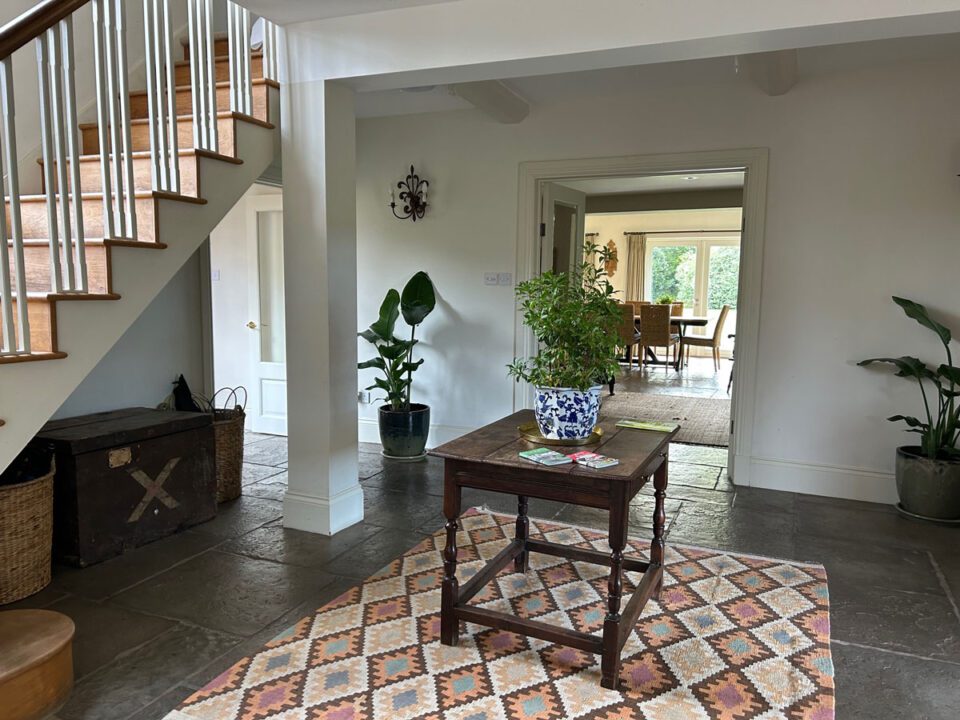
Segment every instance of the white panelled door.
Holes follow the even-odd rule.
[[[248,240],[250,319],[250,351],[253,386],[249,388],[248,416],[250,420],[250,429],[256,432],[287,435],[287,402],[282,213],[282,195],[266,195],[248,198],[247,234]]]
[[[541,197],[541,271],[565,272],[577,266],[581,262],[585,232],[585,216],[586,194],[558,184],[546,182],[542,184]]]

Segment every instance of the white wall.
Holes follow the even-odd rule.
[[[172,390],[172,382],[182,373],[194,392],[203,392],[203,335],[201,315],[201,248],[176,274],[107,354],[61,406],[54,417],[68,417],[90,413],[136,406],[153,407],[163,401]]]
[[[246,326],[250,319],[250,313],[247,218],[247,199],[258,195],[281,194],[280,188],[254,184],[224,218],[210,236],[210,264],[212,277],[220,276],[211,282],[214,364],[214,384],[216,388],[243,386],[252,388],[249,346],[250,331]]]
[[[751,475],[754,484],[891,501],[894,447],[910,439],[883,419],[892,412],[917,412],[916,390],[899,379],[855,367],[856,360],[877,354],[912,353],[941,362],[935,339],[901,314],[888,298],[896,293],[928,304],[942,320],[960,330],[956,274],[960,259],[956,235],[960,213],[960,147],[955,120],[960,111],[960,89],[955,81],[956,58],[806,77],[787,95],[771,99],[742,81],[673,87],[666,83],[647,93],[641,83],[586,104],[573,97],[536,106],[528,120],[517,126],[498,125],[471,111],[360,121],[358,132],[359,327],[369,324],[387,287],[398,287],[418,268],[431,272],[442,303],[424,325],[422,350],[426,362],[416,380],[415,396],[434,407],[435,441],[509,413],[513,392],[504,370],[513,349],[513,297],[509,288],[483,286],[483,271],[513,269],[516,260],[517,170],[520,161],[751,147],[771,148],[758,375],[743,381],[756,383],[757,402]],[[431,181],[432,208],[422,223],[395,221],[386,205],[387,188],[411,162]],[[361,406],[361,438],[371,430],[374,408]]]

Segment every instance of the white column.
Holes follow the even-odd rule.
[[[283,84],[282,133],[284,165],[284,261],[286,313],[289,464],[289,484],[284,503],[284,526],[324,534],[335,533],[363,519],[363,494],[358,480],[357,391],[357,302],[355,115],[353,89],[333,82]]]

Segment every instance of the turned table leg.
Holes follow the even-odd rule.
[[[518,497],[518,513],[516,524],[515,535],[516,539],[526,541],[529,535],[528,498],[522,495]],[[514,570],[518,573],[526,573],[529,566],[529,553],[525,548],[514,560]]]
[[[456,575],[457,555],[456,535],[458,528],[458,520],[461,510],[461,488],[455,481],[452,473],[445,472],[444,497],[443,506],[446,519],[446,544],[443,552],[444,568],[441,596],[441,643],[450,646],[456,646],[459,638],[459,622],[456,616],[456,607],[458,603],[459,585]]]
[[[609,528],[609,542],[611,549],[611,567],[608,582],[608,595],[607,612],[603,627],[601,668],[602,674],[601,685],[605,688],[613,690],[617,689],[619,682],[620,660],[620,645],[619,641],[621,617],[620,612],[623,588],[623,563],[628,527],[628,501],[622,487],[611,493]]]
[[[665,498],[668,479],[668,456],[665,451],[662,455],[663,461],[654,474],[655,504],[653,521],[654,531],[654,536],[651,544],[650,557],[651,562],[663,566],[665,549],[664,534],[666,520],[665,505]],[[663,583],[662,574],[654,591],[654,597],[659,598]]]

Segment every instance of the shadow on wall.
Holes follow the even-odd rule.
[[[435,371],[430,381],[420,383],[419,392],[424,401],[434,408],[433,424],[466,427],[477,427],[496,418],[482,418],[471,415],[471,408],[489,406],[489,399],[479,397],[484,391],[480,384],[471,380],[488,372],[492,350],[500,339],[494,332],[495,326],[468,321],[446,300],[437,289],[438,322],[431,329],[429,343],[423,342],[424,346],[429,348],[434,358],[427,361]],[[513,397],[504,364],[503,375],[505,403]],[[511,407],[507,403],[502,414],[508,413]]]

